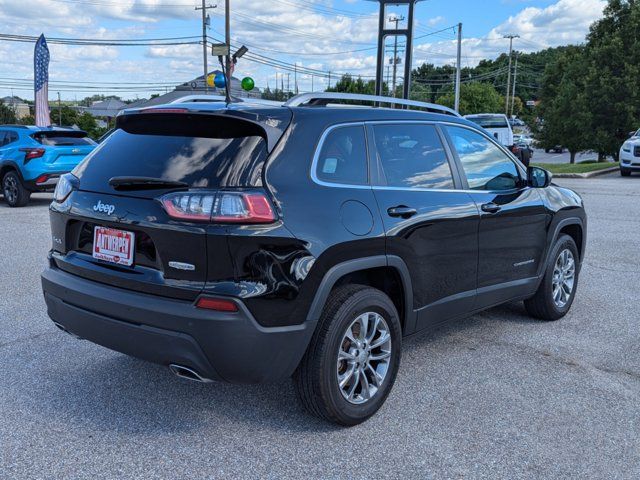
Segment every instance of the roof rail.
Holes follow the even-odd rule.
[[[379,104],[384,103],[394,105],[401,105],[413,110],[422,109],[432,112],[437,113],[453,115],[458,117],[462,116],[459,113],[452,109],[441,105],[430,103],[404,99],[373,95],[346,93],[320,92],[304,93],[294,96],[283,105],[291,107],[306,105],[320,105],[325,106],[333,101],[341,101],[348,100],[372,102]]]
[[[0,124],[0,127],[10,128],[14,128],[27,129],[28,127],[28,126],[20,124]]]
[[[225,102],[226,98],[221,95],[187,95],[175,99],[168,103],[171,104],[182,103],[197,102]],[[232,98],[233,101],[238,101],[238,98]]]

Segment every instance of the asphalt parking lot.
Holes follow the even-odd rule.
[[[50,243],[47,207],[50,198],[40,195],[25,209],[10,209],[0,200],[0,479],[75,478],[170,478],[608,478],[640,478],[640,309],[637,297],[640,277],[640,175],[625,179],[616,174],[585,180],[557,180],[583,194],[589,215],[588,250],[574,307],[566,318],[551,324],[528,319],[521,304],[507,304],[430,333],[407,338],[398,380],[386,404],[372,420],[351,429],[339,429],[308,416],[297,403],[291,383],[261,386],[201,385],[174,378],[167,369],[139,361],[63,334],[48,320],[38,278]]]

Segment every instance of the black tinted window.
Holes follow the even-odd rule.
[[[446,126],[447,130],[460,159],[470,188],[477,190],[506,190],[515,188],[519,185],[520,179],[518,171],[513,161],[497,146],[482,135],[465,128]]]
[[[377,152],[388,186],[399,187],[430,188],[453,188],[453,182],[450,167],[442,144],[434,126],[417,124],[387,125],[374,125],[374,137]]]
[[[34,139],[43,145],[52,146],[78,146],[95,145],[95,142],[88,137],[84,136],[83,137],[72,135],[74,136],[70,136],[62,134],[56,135],[49,134],[45,135],[35,135]]]
[[[9,131],[6,136],[5,140],[5,144],[8,144],[14,142],[18,140],[18,135],[16,132],[10,131]]]
[[[112,176],[150,177],[184,182],[194,187],[204,187],[211,188],[257,186],[261,185],[261,171],[267,152],[265,139],[258,136],[241,136],[229,138],[213,138],[129,133],[119,128],[111,134],[104,142],[77,167],[74,173],[81,178],[82,187],[90,190],[101,191]]]
[[[364,126],[348,126],[337,128],[329,132],[322,145],[316,168],[316,175],[318,179],[326,182],[358,185],[367,184],[368,178],[367,159]]]

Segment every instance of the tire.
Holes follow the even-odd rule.
[[[620,175],[624,177],[627,177],[631,175],[631,171],[626,169],[620,168]]]
[[[2,190],[5,200],[10,207],[22,207],[28,204],[31,194],[23,185],[18,174],[14,171],[9,171],[4,176],[2,180]]]
[[[363,422],[375,414],[385,401],[395,381],[401,358],[402,331],[397,310],[387,295],[376,289],[361,285],[346,285],[335,289],[330,295],[310,344],[293,377],[297,394],[302,404],[312,415],[343,426],[352,426]],[[360,338],[356,334],[363,324],[358,319],[362,317],[368,318],[369,332],[372,325],[378,325],[383,331],[374,333],[369,339],[370,346],[389,337],[382,347],[374,347],[371,352],[372,358],[389,354],[384,360],[371,360],[366,353],[358,355],[362,350],[345,336],[349,329],[353,337]],[[371,366],[383,377],[373,394],[364,388],[365,382],[354,379],[361,376],[358,364]],[[365,378],[375,389],[373,371],[366,366],[362,370],[367,372]],[[351,352],[352,358],[337,359],[340,352]],[[339,384],[339,374],[346,383],[342,388]],[[370,398],[366,399],[366,390],[371,394]],[[377,315],[384,320],[376,322]],[[353,396],[348,395],[353,387]],[[350,377],[348,372],[354,372]]]
[[[524,304],[529,315],[538,319],[550,321],[557,320],[565,316],[571,307],[577,290],[579,269],[579,254],[575,242],[570,236],[562,234],[557,240],[552,249],[542,282],[532,298],[525,300]],[[567,287],[556,275],[558,265],[562,263],[560,256],[564,255],[566,251],[570,252],[567,257],[573,260],[573,273],[570,292],[566,293]],[[554,280],[564,286],[560,287],[565,293],[555,290]],[[559,278],[569,280],[568,268],[564,273]]]
[[[546,154],[550,153],[550,149],[545,149],[545,151],[544,149],[545,153],[548,153]]]

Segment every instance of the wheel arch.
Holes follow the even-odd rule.
[[[396,256],[378,255],[374,256],[349,260],[338,264],[329,269],[322,279],[308,313],[307,322],[317,323],[328,298],[331,292],[335,287],[346,284],[353,283],[368,285],[381,290],[388,294],[398,310],[404,335],[411,333],[415,330],[415,314],[413,310],[413,294],[411,281],[408,268],[403,260]],[[385,274],[390,274],[393,276],[382,283],[380,279],[384,279]],[[401,295],[393,295],[394,289],[399,289]]]
[[[539,275],[541,280],[552,250],[553,246],[561,234],[566,234],[572,237],[574,240],[578,249],[579,256],[579,260],[578,264],[581,265],[583,260],[586,244],[586,236],[585,221],[579,217],[570,217],[559,220],[551,231],[551,232],[547,246],[547,250],[544,257],[544,262],[541,261]]]

